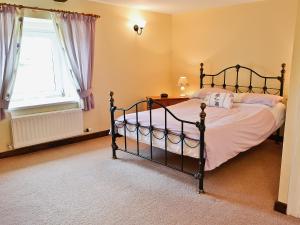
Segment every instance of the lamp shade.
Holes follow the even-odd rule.
[[[137,25],[141,28],[145,28],[146,25],[146,21],[141,19],[138,21],[137,20]]]
[[[180,78],[179,76],[178,85],[179,87],[186,86],[188,86],[189,85],[187,77],[183,76],[181,76]]]

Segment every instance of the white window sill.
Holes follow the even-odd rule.
[[[33,102],[11,102],[10,105],[9,110],[10,112],[22,110],[33,109],[49,107],[56,106],[64,105],[69,104],[77,104],[79,108],[80,106],[80,105],[79,101],[74,99],[75,98],[50,98],[52,99],[47,99],[45,102],[45,99],[37,100],[36,100]]]

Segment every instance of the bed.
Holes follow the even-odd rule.
[[[112,147],[113,158],[116,159],[116,151],[120,150],[149,160],[154,161],[152,152],[154,148],[160,148],[165,152],[163,165],[171,167],[168,162],[168,152],[174,153],[180,156],[181,166],[176,169],[186,173],[183,165],[185,156],[198,159],[198,169],[197,173],[193,174],[199,181],[199,193],[204,193],[204,177],[205,171],[212,170],[239,154],[261,143],[276,132],[276,140],[279,141],[279,129],[283,125],[285,117],[285,105],[279,101],[271,107],[263,104],[249,104],[241,102],[234,103],[230,109],[215,107],[207,107],[202,98],[191,98],[190,100],[171,106],[165,108],[162,104],[160,109],[152,109],[154,104],[160,105],[151,99],[145,101],[141,101],[126,109],[116,107],[114,104],[113,91],[110,94],[110,100]],[[210,75],[204,73],[204,66],[202,62],[200,65],[200,89],[207,87],[214,88],[219,87],[239,93],[245,92],[252,93],[256,92],[281,96],[283,95],[283,91],[285,68],[285,64],[282,64],[282,69],[279,76],[263,76],[249,68],[238,65],[225,68],[216,74]],[[127,138],[132,139],[136,141],[136,153],[129,152],[127,148]],[[142,143],[148,144],[150,153],[148,158],[140,154],[140,146]],[[117,144],[117,138],[123,136],[125,141],[123,150]],[[147,103],[149,110],[145,111],[139,111],[139,105]],[[241,79],[241,75],[249,77],[249,83],[245,86],[245,79]],[[115,119],[115,112],[123,114]],[[234,75],[229,73],[230,70],[234,70]],[[248,73],[240,73],[241,70],[247,71]]]

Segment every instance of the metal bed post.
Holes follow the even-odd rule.
[[[168,144],[168,132],[167,123],[168,125],[167,120],[167,111],[168,110],[164,109],[165,113],[164,114],[165,119],[164,122],[165,122],[164,127],[165,125],[164,129],[164,133],[165,147],[165,153],[164,163],[167,167],[168,163],[168,154],[167,150]]]
[[[205,119],[206,115],[205,111],[206,105],[207,104],[203,103],[201,105],[200,122],[197,122],[196,125],[198,128],[200,132],[200,143],[199,148],[200,146],[199,159],[199,170],[197,174],[195,176],[196,179],[199,179],[199,194],[204,193],[204,182],[205,164],[205,154],[204,156],[205,150],[205,139],[204,141],[205,135]]]
[[[153,133],[154,129],[152,123],[152,113],[153,99],[151,98],[149,98],[147,102],[149,110],[150,122],[149,126],[150,140],[150,159],[152,162],[153,158]]]
[[[238,63],[235,67],[236,67],[236,77],[235,92],[238,93],[239,91],[239,72],[241,67]]]
[[[111,90],[110,93],[110,106],[111,122],[111,129],[112,145],[112,157],[113,159],[117,159],[116,152],[118,149],[118,145],[117,147],[116,140],[117,136],[115,130],[115,122],[114,115],[116,108],[114,105],[114,100],[113,96],[114,94]]]
[[[285,71],[286,64],[284,63],[280,66],[282,66],[281,75],[282,76],[277,79],[279,79],[281,83],[280,90],[280,96],[283,96],[284,85],[285,75],[286,69]]]
[[[253,71],[251,69],[250,74],[250,78],[249,85],[248,90],[249,88],[249,93],[252,93],[253,92],[252,79],[253,75]]]
[[[282,96],[283,98],[284,82],[285,78],[285,74],[286,70],[285,71],[286,65],[285,63],[282,63],[281,67],[282,67],[281,71],[281,75],[282,76],[278,77],[278,79],[280,82],[280,96]],[[276,141],[278,143],[282,142],[281,141],[280,132],[280,127],[276,132],[275,142]]]
[[[137,149],[137,154],[139,157],[140,153],[140,149],[139,138],[140,126],[138,112],[139,114],[138,109],[138,105],[137,103],[135,107],[136,119],[136,135],[137,141],[136,139]]]
[[[185,170],[184,169],[183,166],[184,168],[184,154],[183,156],[184,152],[184,141],[185,137],[184,130],[184,124],[185,123],[181,122],[181,132],[180,136],[181,144],[181,153],[180,157],[181,161],[181,171]]]
[[[126,112],[127,111],[123,110],[123,114],[124,126],[124,143],[125,151],[127,151],[127,130],[126,132],[127,128],[127,123],[126,116]]]
[[[205,76],[204,71],[204,65],[202,62],[200,65],[200,89],[203,88],[204,82],[203,80]]]
[[[224,71],[224,76],[223,85],[223,89],[226,89],[226,71]]]

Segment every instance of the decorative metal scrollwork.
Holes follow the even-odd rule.
[[[156,136],[154,131],[152,134],[154,138],[158,139],[156,140],[161,140],[165,139],[166,135],[165,137],[164,133],[162,137],[160,137]]]
[[[197,140],[192,139],[188,138],[185,134],[175,135],[177,134],[171,134],[169,130],[165,129],[162,131],[159,129],[155,129],[154,126],[144,127],[139,124],[131,124],[126,121],[117,121],[119,122],[115,124],[116,129],[121,129],[125,126],[127,131],[131,133],[135,133],[138,129],[139,134],[146,137],[152,134],[152,137],[158,140],[162,140],[166,138],[170,143],[176,145],[182,142],[188,147],[193,149],[199,147],[200,142]],[[161,137],[156,134],[155,135],[155,131],[162,132],[163,134]],[[196,122],[196,126],[201,129],[202,128],[200,122]],[[188,140],[195,142],[197,143],[194,145],[189,144]],[[178,140],[171,139],[170,137],[171,135],[178,138]],[[135,126],[135,129],[130,129],[128,125]],[[146,130],[148,130],[148,132],[146,132],[142,131],[142,128]]]
[[[205,64],[201,63],[200,76],[200,88],[203,88],[205,86],[209,86],[213,87],[217,86],[225,88],[232,87],[236,93],[242,93],[246,92],[251,93],[268,93],[283,96],[284,80],[286,70],[285,69],[286,65],[284,64],[281,65],[281,76],[264,76],[249,68],[239,65],[228,67],[216,74],[204,74],[204,65]],[[229,81],[226,80],[226,72],[233,69],[237,70],[234,76],[235,76],[236,80],[235,85],[228,85]],[[249,83],[245,86],[241,85],[241,82],[245,82],[245,79],[241,80],[240,77],[240,72],[243,68],[243,70],[248,70],[250,74],[249,77]],[[264,85],[260,87],[255,87],[252,85],[255,78],[260,80],[264,80]],[[279,81],[275,88],[271,87],[266,83],[271,80],[275,80]],[[214,77],[215,78],[219,76],[223,76],[223,84],[216,84]],[[210,79],[204,83],[204,77],[210,77]],[[247,88],[247,90],[242,91],[240,87]],[[273,90],[272,93],[268,90]],[[262,92],[259,91],[262,90]]]
[[[139,133],[144,136],[148,136],[151,132],[148,128],[148,133],[143,133],[139,127],[138,129]]]

